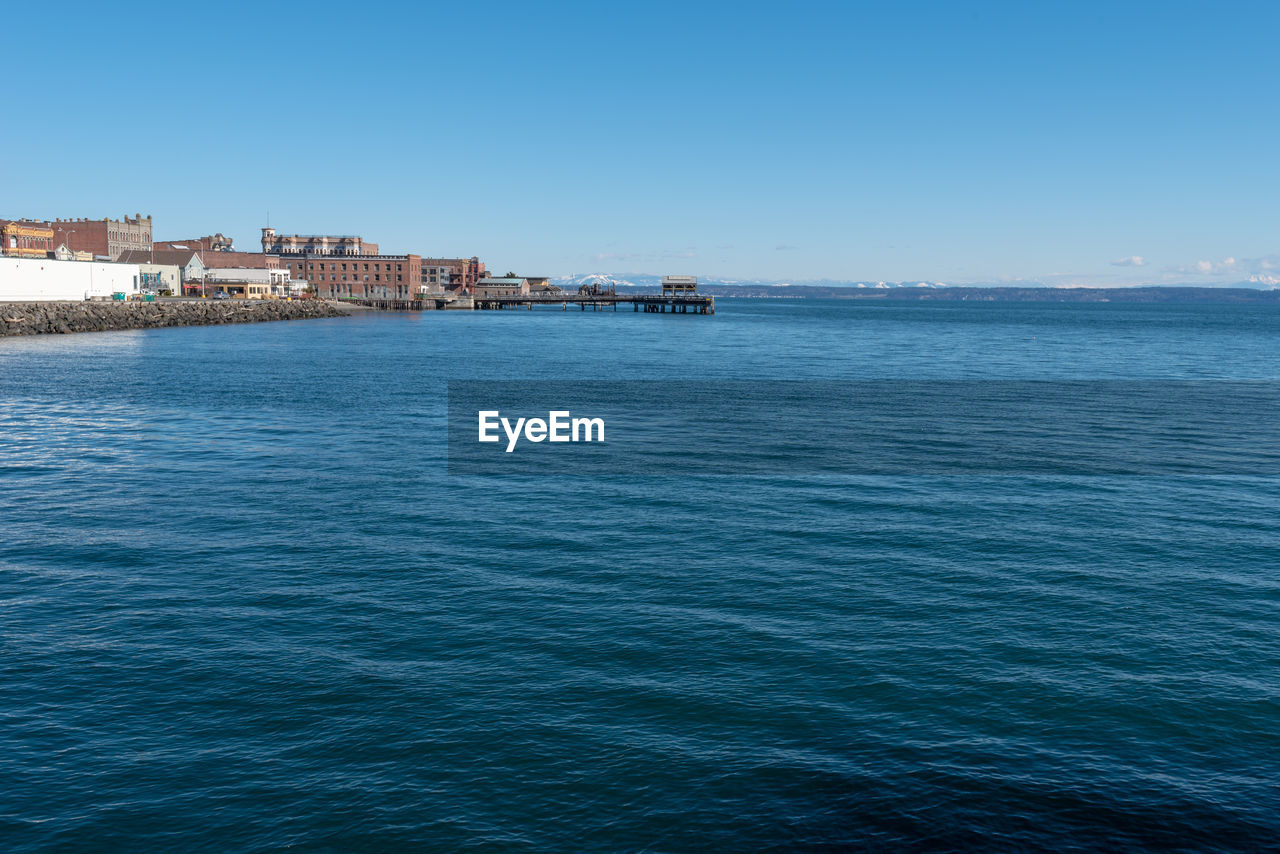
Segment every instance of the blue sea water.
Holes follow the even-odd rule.
[[[721,300],[715,317],[572,312],[374,313],[332,320],[0,340],[0,847],[7,851],[298,850],[1251,850],[1280,847],[1280,485],[1273,476],[696,476],[674,469],[645,476],[482,477],[447,473],[446,396],[448,379],[724,380],[1279,380],[1280,310],[1256,306],[972,304]]]

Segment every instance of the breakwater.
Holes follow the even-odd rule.
[[[0,303],[0,336],[51,334],[275,321],[346,316],[351,310],[338,304],[322,300],[282,301],[278,300],[230,301],[192,300],[151,302],[50,302]]]

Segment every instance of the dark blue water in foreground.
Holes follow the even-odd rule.
[[[568,850],[1269,848],[1280,846],[1280,482],[1263,477],[469,477],[445,473],[445,379],[767,379],[1280,379],[1280,311],[1254,306],[911,305],[724,300],[716,317],[571,312],[382,314],[338,320],[0,340],[0,848],[8,850],[475,849]]]

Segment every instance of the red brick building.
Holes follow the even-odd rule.
[[[377,244],[352,235],[280,235],[271,227],[262,228],[262,245],[264,252],[279,256],[281,266],[289,270],[292,279],[306,281],[314,286],[318,296],[328,298],[411,299],[421,292],[447,290],[473,292],[476,283],[486,275],[485,266],[475,257],[468,259],[424,259],[417,255],[392,255],[379,253]]]
[[[152,250],[152,218],[136,215],[133,219],[125,216],[123,220],[60,219],[46,223],[54,232],[53,246],[66,245],[70,250],[89,252],[96,256],[105,256],[114,261],[126,250]]]
[[[325,298],[411,299],[418,292],[421,280],[422,259],[416,255],[285,255],[279,259],[282,266],[288,269],[292,279],[304,279],[314,287],[318,296]]]

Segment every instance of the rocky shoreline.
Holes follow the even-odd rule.
[[[0,303],[0,337],[11,336],[123,330],[338,317],[349,315],[350,309],[337,303],[323,300],[284,301],[280,300],[185,300],[152,302],[48,302]]]

